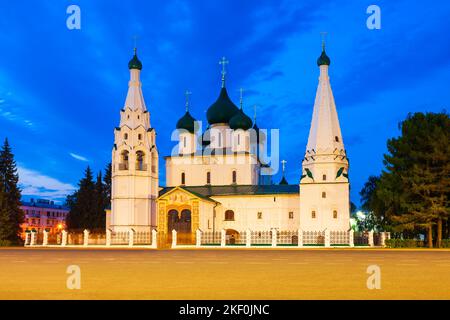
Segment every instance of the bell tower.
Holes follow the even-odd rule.
[[[120,113],[120,124],[114,131],[115,138],[112,153],[112,188],[111,221],[110,227],[114,231],[127,231],[131,229],[138,231],[149,231],[156,226],[156,199],[158,195],[158,152],[156,146],[156,134],[150,123],[150,114],[147,109],[143,96],[140,75],[142,68],[142,64],[138,58],[136,48],[134,54],[128,65],[130,72],[130,79],[125,104]]]
[[[350,227],[350,208],[348,172],[349,164],[341,133],[336,107],[328,75],[330,60],[325,51],[325,44],[323,43],[322,53],[317,62],[320,70],[319,84],[317,90],[310,130],[305,156],[302,163],[302,177],[300,183],[300,229],[307,231],[322,231],[326,229],[333,231],[347,231]]]

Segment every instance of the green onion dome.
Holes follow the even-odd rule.
[[[133,58],[129,61],[128,66],[129,69],[135,69],[142,70],[142,64],[140,60],[138,59],[137,55],[137,51],[135,48]]]
[[[186,130],[191,133],[194,133],[195,131],[195,123],[196,119],[192,117],[188,110],[185,114],[182,118],[181,117],[178,121],[176,125],[176,129],[182,129]]]
[[[230,119],[229,124],[230,128],[234,130],[240,129],[245,130],[251,129],[253,124],[251,119],[243,112],[242,108]]]
[[[325,65],[329,66],[331,62],[329,57],[327,55],[325,51],[325,49],[324,47],[321,56],[318,58],[317,63],[319,67],[323,65]]]
[[[228,123],[233,116],[239,112],[239,110],[229,97],[227,91],[225,87],[223,87],[218,98],[216,102],[211,105],[207,111],[207,119],[209,124]]]

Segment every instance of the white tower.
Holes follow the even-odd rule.
[[[318,65],[320,69],[320,75],[306,152],[305,157],[302,163],[303,169],[302,178],[300,184],[300,229],[310,231],[322,231],[326,229],[333,231],[345,231],[349,229],[350,210],[348,170],[349,165],[342,137],[334,99],[330,84],[328,72],[330,60],[325,51],[325,44],[318,60]]]
[[[156,136],[155,131],[150,125],[150,116],[145,104],[142,92],[140,77],[142,64],[137,57],[136,48],[134,56],[129,62],[130,78],[125,105],[121,111],[120,126],[115,129],[115,142],[112,154],[112,203],[111,222],[110,226],[113,231],[127,231],[131,229],[138,231],[149,231],[156,226],[156,199],[158,195],[158,153],[155,140]]]

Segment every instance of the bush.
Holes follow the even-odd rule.
[[[450,248],[450,239],[443,239],[441,243],[441,247],[444,248]]]
[[[410,239],[389,239],[385,241],[386,246],[390,248],[414,248],[423,247],[425,246],[425,242],[420,240]]]
[[[13,246],[13,245],[12,241],[8,240],[0,240],[0,247],[6,247]]]

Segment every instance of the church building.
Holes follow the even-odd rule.
[[[263,231],[324,231],[346,231],[350,229],[348,163],[329,77],[330,60],[323,45],[322,53],[317,62],[320,73],[309,136],[302,164],[302,176],[297,184],[288,184],[284,174],[280,183],[272,183],[270,166],[264,156],[267,151],[267,134],[244,112],[242,92],[239,107],[229,97],[226,85],[226,58],[221,59],[222,79],[217,100],[209,107],[206,114],[208,126],[202,133],[196,118],[189,112],[189,91],[186,100],[186,113],[173,125],[179,137],[175,152],[165,158],[166,186],[159,186],[159,159],[155,130],[150,123],[150,112],[145,105],[140,78],[142,64],[135,53],[129,64],[130,74],[129,88],[124,107],[120,113],[120,125],[115,130],[115,137],[112,155],[112,197],[111,214],[107,227],[114,232],[133,230],[145,233],[156,228],[161,238],[170,241],[172,230],[176,230],[186,244],[195,241],[196,230],[215,233],[225,229],[228,238],[238,239],[244,230]]]

